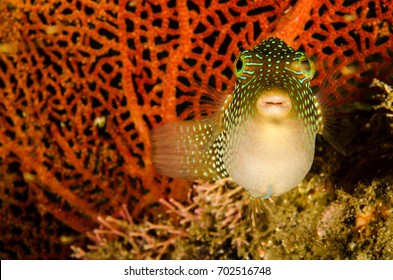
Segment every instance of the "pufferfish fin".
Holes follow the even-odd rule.
[[[211,147],[220,133],[225,129],[223,120],[224,116],[224,112],[227,107],[232,99],[232,95],[227,94],[221,91],[215,89],[205,84],[195,81],[192,82],[192,87],[196,89],[192,92],[194,92],[194,96],[186,96],[185,100],[194,105],[188,107],[184,112],[193,120],[200,120],[204,123],[208,123],[212,128],[212,132],[209,137],[209,139],[204,145],[204,149]]]
[[[267,207],[267,203],[269,203],[268,199],[265,199],[261,197],[251,197],[251,199],[247,208],[246,213],[246,219],[247,225],[254,227],[252,228],[259,227],[269,224],[272,220],[272,217],[270,211]]]
[[[212,89],[205,87],[204,93],[197,95],[198,101],[192,100],[192,104],[198,104],[194,107],[189,109],[188,113],[195,119],[171,123],[153,129],[151,133],[152,147],[152,161],[158,173],[175,178],[194,180],[198,179],[213,180],[221,178],[215,167],[215,158],[213,145],[219,135],[223,130],[223,108],[226,106],[229,95],[220,92],[216,92]]]
[[[355,84],[351,83],[354,79],[356,73],[358,73],[359,69],[351,69],[344,67],[340,69],[339,65],[334,65],[328,72],[316,94],[316,98],[319,104],[322,116],[322,122],[321,131],[318,131],[334,148],[344,155],[346,155],[347,146],[353,137],[354,133],[353,132],[354,127],[349,117],[356,110],[367,110],[366,105],[361,103],[360,95],[356,95],[359,91]]]

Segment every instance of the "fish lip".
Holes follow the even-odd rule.
[[[267,95],[263,95],[259,97],[258,102],[258,107],[261,112],[262,113],[267,115],[278,116],[285,115],[291,111],[292,107],[292,103],[290,98],[288,95],[278,94],[271,94]]]

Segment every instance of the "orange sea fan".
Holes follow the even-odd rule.
[[[221,90],[233,88],[232,63],[240,49],[251,47],[267,36],[278,36],[292,45],[331,63],[337,57],[345,64],[359,59],[361,65],[380,65],[393,59],[392,25],[393,19],[390,1],[273,1],[221,0],[155,1],[5,0],[0,3],[0,188],[1,232],[7,232],[2,238],[0,246],[8,258],[18,257],[57,256],[59,249],[54,244],[57,236],[90,230],[95,224],[98,214],[113,214],[124,203],[136,217],[161,197],[171,196],[181,200],[185,196],[189,183],[161,177],[155,174],[151,161],[149,130],[159,124],[185,117],[182,93],[190,92],[190,81],[197,80]],[[49,245],[35,245],[46,238],[50,239]],[[326,70],[320,69],[319,82]]]

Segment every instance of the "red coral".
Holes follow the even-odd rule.
[[[47,246],[46,253],[35,246],[38,239],[73,233],[64,231],[64,224],[79,232],[87,231],[95,224],[97,215],[113,213],[123,203],[127,204],[135,217],[148,206],[169,195],[182,200],[190,183],[169,180],[156,175],[150,159],[149,131],[158,124],[184,117],[181,93],[190,91],[190,81],[198,80],[222,90],[233,88],[232,63],[240,48],[250,48],[265,37],[273,35],[280,37],[295,47],[303,47],[309,54],[318,54],[318,59],[331,61],[338,57],[346,63],[359,58],[363,64],[392,61],[392,8],[382,1],[344,1],[339,5],[333,1],[300,1],[291,9],[291,1],[210,0],[206,1],[91,1],[72,0],[62,1],[6,1],[0,2],[0,180],[1,214],[5,221],[1,223],[1,232],[8,232],[0,245],[8,254],[3,257],[56,256],[56,245]]]

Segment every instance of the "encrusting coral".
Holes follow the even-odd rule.
[[[144,1],[42,0],[6,0],[0,2],[0,205],[1,224],[0,252],[2,258],[67,258],[70,254],[68,241],[75,243],[82,242],[84,233],[96,228],[98,216],[117,216],[119,207],[126,204],[137,233],[144,228],[143,217],[150,216],[151,222],[181,230],[163,217],[154,220],[163,201],[185,203],[191,183],[158,176],[151,162],[150,130],[160,124],[184,118],[184,94],[190,91],[192,81],[196,80],[220,90],[230,91],[233,86],[232,62],[241,48],[249,48],[269,36],[278,36],[296,49],[300,48],[321,63],[326,62],[319,70],[313,86],[318,86],[335,61],[345,65],[354,61],[363,69],[386,70],[391,66],[393,54],[392,10],[390,1],[359,0],[355,1],[257,1],[235,0]],[[315,171],[325,169],[337,177],[344,172],[348,173],[345,178],[351,187],[357,184],[359,169],[373,165],[380,155],[391,154],[391,142],[378,138],[384,131],[391,132],[386,108],[379,108],[370,122],[364,122],[369,113],[364,113],[355,120],[367,136],[356,138],[347,162],[355,164],[351,169],[334,154],[328,158],[321,153],[327,149],[322,145],[316,159]],[[231,256],[219,253],[218,244],[241,244],[245,241],[254,248],[263,248],[248,239],[251,229],[245,229],[244,236],[236,230],[236,239],[227,238],[199,251],[179,253],[176,257],[167,249],[153,256],[143,251],[129,254],[141,257],[180,258],[184,257],[205,258],[212,252],[218,257],[267,257],[269,252],[249,253],[244,245]],[[173,235],[164,232],[164,237],[153,237],[169,249],[175,245],[165,242]],[[243,209],[237,193],[233,193],[233,209]],[[335,96],[338,102],[355,99],[357,92],[344,96]],[[206,223],[218,219],[215,211],[207,210]],[[216,234],[231,233],[228,224]],[[240,213],[232,213],[235,222],[240,222]],[[388,76],[377,76],[381,81],[390,83]],[[362,152],[366,156],[359,161],[355,154]],[[196,237],[190,240],[199,240],[201,233],[195,228]],[[372,70],[362,78],[374,78]],[[381,147],[367,152],[366,147]],[[266,236],[266,231],[257,231],[260,236]],[[192,250],[198,250],[203,239]],[[275,257],[283,257],[279,250]]]

